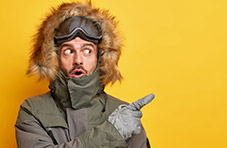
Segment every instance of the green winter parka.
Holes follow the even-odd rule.
[[[106,120],[108,117],[119,105],[127,103],[108,95],[104,92],[99,80],[99,72],[96,70],[91,76],[83,76],[78,79],[72,79],[65,77],[63,73],[54,81],[49,85],[50,91],[48,93],[30,98],[25,100],[23,104],[21,105],[17,121],[15,126],[16,130],[16,135],[18,148],[93,148],[146,148],[149,146],[144,128],[139,135],[135,135],[126,141],[121,136],[112,124]]]

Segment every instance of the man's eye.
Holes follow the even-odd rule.
[[[85,49],[84,52],[87,56],[88,55],[91,53],[91,50],[89,49]]]
[[[70,49],[66,49],[64,52],[64,54],[71,54],[72,52],[72,50]]]

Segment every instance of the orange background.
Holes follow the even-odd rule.
[[[137,1],[127,0],[93,0],[95,6],[107,9],[120,20],[119,26],[122,33],[125,37],[125,44],[119,66],[124,78],[121,84],[117,83],[111,87],[106,88],[107,92],[126,101],[131,102],[136,100],[152,92],[156,94],[156,99],[147,106],[142,109],[144,115],[142,120],[153,148],[227,148],[227,106],[227,67],[227,2],[223,0],[144,0]],[[48,82],[45,81],[37,83],[35,77],[29,77],[25,76],[26,69],[28,65],[29,53],[31,37],[36,31],[36,27],[52,6],[57,6],[63,1],[59,0],[41,0],[37,1],[25,0],[18,1],[2,1],[0,7],[0,32],[1,48],[0,61],[1,65],[0,80],[1,99],[0,108],[0,139],[1,147],[8,148],[16,147],[14,127],[20,104],[27,98],[48,91]]]

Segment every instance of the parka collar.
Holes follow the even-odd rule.
[[[75,79],[73,78],[66,77],[64,73],[60,71],[59,77],[54,81],[50,83],[49,88],[50,88],[53,95],[56,100],[62,108],[64,111],[66,108],[81,109],[79,108],[89,107],[92,99],[93,98],[99,93],[103,92],[103,88],[100,83],[100,75],[99,70],[97,67],[96,69],[92,75],[88,76],[85,75],[81,77]]]

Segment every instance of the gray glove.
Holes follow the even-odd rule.
[[[133,135],[135,134],[139,134],[141,131],[141,125],[140,118],[142,117],[142,113],[140,110],[141,108],[150,102],[154,99],[154,95],[152,94],[149,95],[136,101],[129,105],[124,105],[126,104],[121,105],[108,117],[108,121],[114,126],[125,140],[129,138]]]

